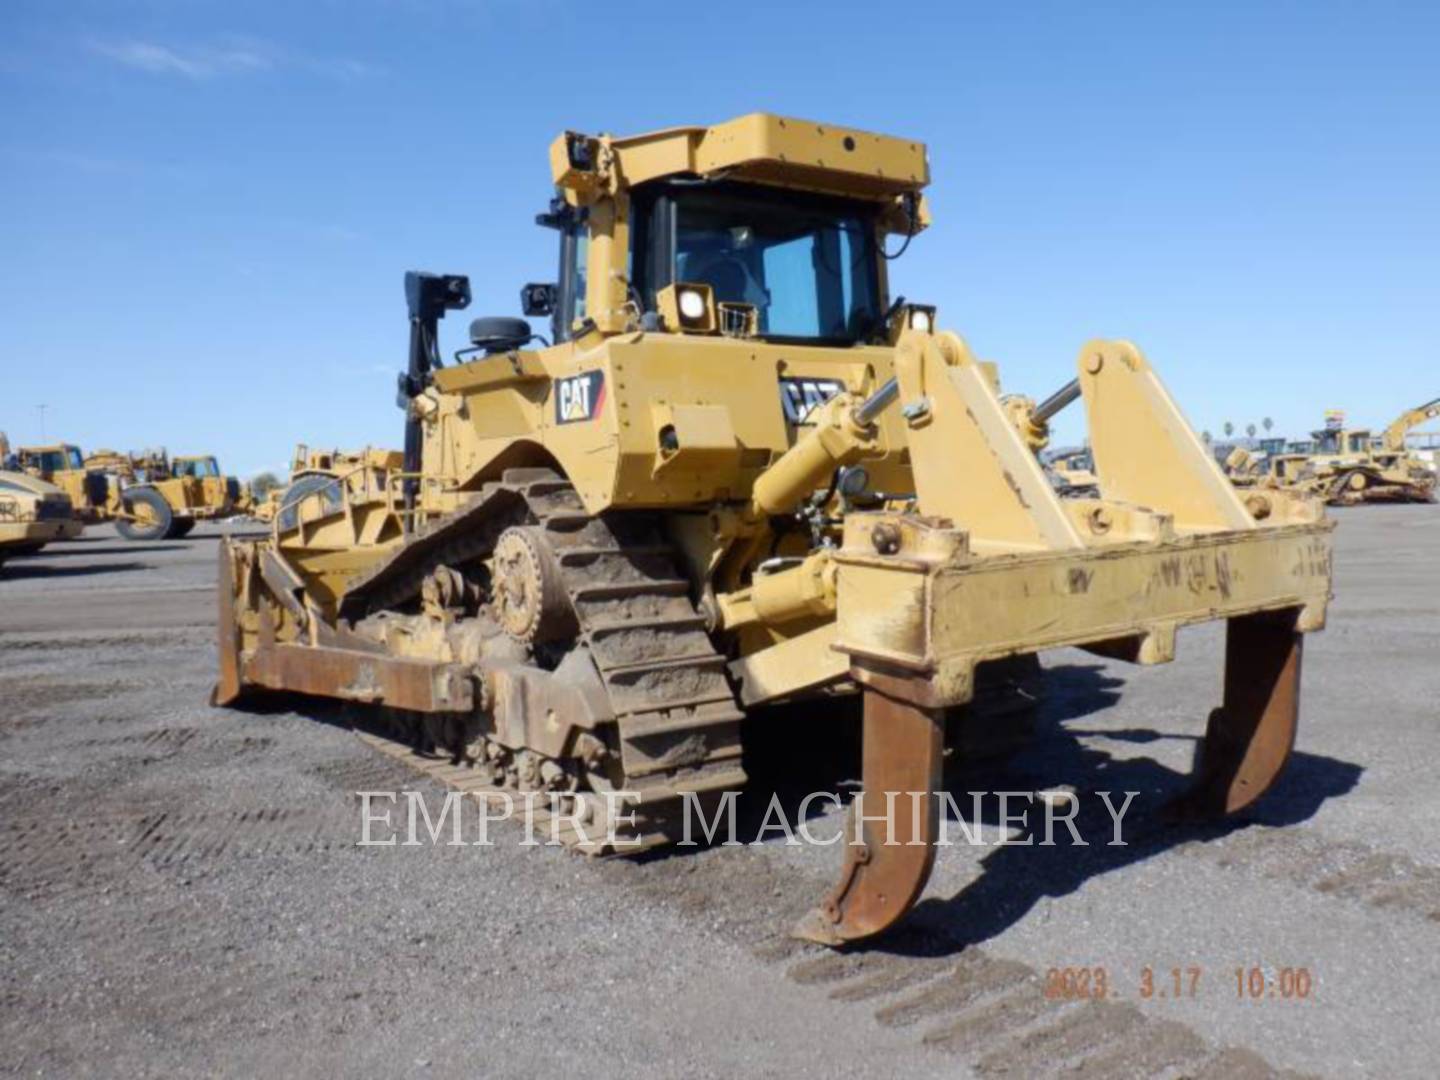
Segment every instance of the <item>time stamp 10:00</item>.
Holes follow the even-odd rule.
[[[1306,1001],[1312,998],[1313,978],[1307,967],[1283,967],[1237,966],[1230,970],[1228,978],[1215,975],[1198,966],[1162,968],[1142,967],[1133,981],[1114,974],[1105,966],[1051,967],[1045,974],[1044,997],[1057,1000],[1136,998],[1148,1000],[1185,1000],[1206,996],[1218,984],[1239,1001]]]

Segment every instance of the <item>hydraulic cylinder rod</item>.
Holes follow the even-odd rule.
[[[1044,424],[1061,411],[1081,396],[1080,381],[1076,378],[1071,380],[1039,404],[1035,409],[1033,415],[1033,421],[1037,424]]]

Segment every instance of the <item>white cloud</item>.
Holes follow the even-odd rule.
[[[154,74],[176,74],[193,79],[203,79],[217,74],[250,71],[272,67],[268,58],[253,50],[200,48],[181,50],[155,42],[128,40],[117,42],[90,42],[93,51],[123,65]]]
[[[157,75],[177,75],[196,81],[217,76],[243,74],[282,68],[289,68],[336,79],[351,80],[376,74],[380,69],[362,61],[345,57],[313,56],[254,38],[231,38],[217,44],[177,46],[157,42],[132,39],[113,41],[90,40],[87,44],[91,52],[127,67]]]

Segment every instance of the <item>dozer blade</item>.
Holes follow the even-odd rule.
[[[1239,812],[1254,803],[1272,786],[1290,756],[1296,737],[1303,635],[1296,630],[1294,610],[1254,614],[1228,619],[1223,704],[1209,716],[1205,737],[1197,749],[1193,787],[1167,806],[1167,815],[1178,820],[1214,819]]]
[[[219,667],[219,676],[211,694],[211,705],[224,706],[233,703],[240,695],[241,687],[239,631],[234,596],[235,578],[231,542],[223,538],[219,545],[219,564],[217,578],[218,608],[217,643]]]
[[[795,936],[830,946],[861,940],[881,932],[899,920],[919,898],[933,867],[938,817],[937,791],[941,780],[943,725],[941,711],[893,698],[870,686],[864,690],[863,749],[863,794],[851,807],[845,823],[845,860],[839,882],[820,906],[812,910],[794,929]],[[862,806],[863,844],[854,843],[857,806]]]

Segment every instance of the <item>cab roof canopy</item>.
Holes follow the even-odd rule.
[[[830,194],[885,202],[920,191],[930,181],[925,144],[914,141],[764,113],[754,113],[713,126],[679,127],[630,137],[590,136],[566,131],[551,146],[552,174],[572,204],[584,205],[647,182],[671,176],[724,177]]]

